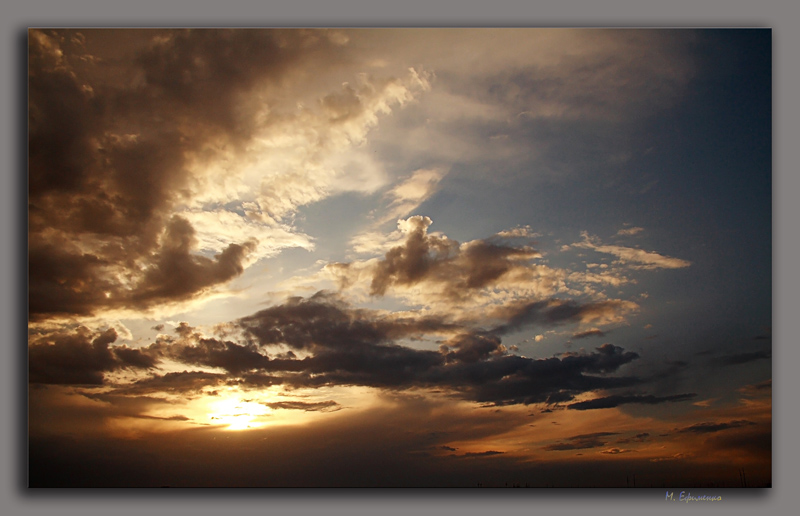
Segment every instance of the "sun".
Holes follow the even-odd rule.
[[[231,397],[212,402],[209,406],[209,411],[207,416],[212,424],[221,424],[228,425],[227,430],[244,430],[258,428],[264,425],[264,422],[257,420],[262,416],[264,416],[271,412],[269,408],[262,404],[250,401],[246,401],[236,397]]]

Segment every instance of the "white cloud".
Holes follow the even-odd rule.
[[[505,238],[531,238],[540,237],[542,234],[533,232],[530,226],[526,225],[527,226],[518,226],[514,228],[498,232],[497,236]]]
[[[603,245],[598,238],[590,236],[587,232],[582,232],[583,241],[573,244],[572,247],[580,248],[591,249],[597,252],[609,254],[616,256],[620,263],[626,264],[635,263],[634,268],[649,269],[655,269],[664,268],[669,269],[684,268],[690,266],[691,262],[681,259],[661,255],[655,252],[634,248],[611,245]]]
[[[194,181],[193,206],[239,201],[258,202],[265,215],[276,220],[290,218],[299,207],[319,201],[335,194],[350,191],[370,193],[384,186],[388,180],[381,164],[364,147],[368,133],[378,125],[379,119],[411,101],[430,87],[426,75],[409,68],[402,78],[379,78],[361,74],[357,75],[353,84],[345,83],[337,90],[323,93],[312,103],[262,105],[252,117],[261,124],[241,150],[233,150],[221,143],[206,146],[213,154],[213,161],[197,158],[193,168]]]
[[[645,228],[637,227],[632,227],[630,228],[625,228],[618,231],[617,234],[619,236],[630,236],[635,235],[645,230],[643,229]]]
[[[315,247],[309,236],[297,232],[288,226],[276,224],[267,224],[251,217],[233,211],[221,209],[213,210],[188,210],[178,213],[192,224],[200,251],[210,251],[216,253],[223,251],[230,243],[242,243],[252,239],[257,240],[256,251],[249,256],[249,263],[278,254],[282,249],[296,247],[311,250]]]
[[[418,169],[407,179],[388,191],[384,197],[391,200],[387,211],[375,224],[379,225],[409,214],[436,191],[436,187],[446,173],[440,169]]]

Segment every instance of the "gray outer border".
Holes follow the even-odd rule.
[[[12,515],[131,515],[168,513],[177,515],[253,514],[400,515],[414,513],[450,515],[560,513],[573,514],[583,509],[602,514],[665,514],[701,510],[728,514],[791,513],[793,486],[798,473],[798,444],[789,439],[798,421],[797,403],[789,405],[800,380],[789,372],[790,364],[800,364],[800,348],[789,339],[792,319],[797,315],[799,272],[790,266],[798,261],[798,225],[800,206],[794,199],[800,178],[790,167],[798,163],[798,99],[789,92],[798,91],[798,5],[786,0],[676,0],[647,5],[638,0],[534,2],[519,0],[407,0],[379,6],[365,0],[338,1],[298,0],[291,2],[261,2],[250,0],[142,0],[111,6],[103,0],[79,0],[67,3],[54,0],[7,1],[0,7],[2,88],[0,153],[4,165],[0,178],[1,268],[0,326],[4,338],[0,350],[2,417],[0,424],[0,513]],[[26,28],[32,26],[506,26],[767,27],[773,29],[774,90],[773,259],[774,377],[773,489],[749,491],[724,490],[722,504],[664,504],[662,490],[489,490],[297,490],[275,491],[247,490],[101,490],[39,491],[26,489],[25,469],[26,437],[25,372],[27,368],[24,345],[27,322],[26,195],[25,167],[26,147]]]

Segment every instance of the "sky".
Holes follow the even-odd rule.
[[[28,35],[28,276],[29,482],[31,486],[178,486],[540,487],[765,486],[771,484],[772,401],[771,32],[766,30],[435,29],[32,29]]]

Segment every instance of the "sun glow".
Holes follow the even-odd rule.
[[[210,404],[210,412],[206,415],[212,424],[221,424],[228,425],[227,430],[244,430],[258,428],[264,425],[264,421],[259,421],[260,418],[269,414],[272,410],[262,404],[250,401],[244,401],[238,398],[234,397],[216,401]]]

